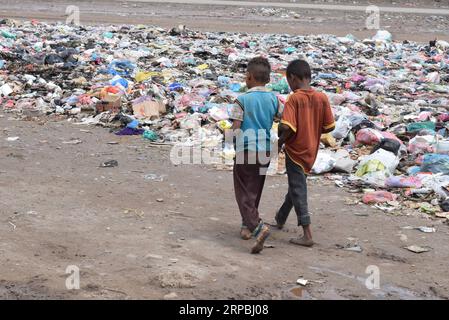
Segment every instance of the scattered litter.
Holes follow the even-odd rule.
[[[301,278],[297,279],[296,283],[302,285],[300,286],[305,286],[307,285],[309,281],[305,279]]]
[[[345,249],[343,250],[350,251],[359,252],[359,253],[363,251],[361,247],[358,245],[350,247],[343,248]]]
[[[363,250],[359,245],[355,244],[348,244],[344,246],[339,244],[336,244],[336,248],[341,249],[348,251],[358,252],[359,253],[363,251]]]
[[[118,161],[116,160],[111,160],[104,162],[99,166],[102,167],[117,167],[118,165]]]
[[[441,218],[445,218],[449,219],[449,212],[437,212],[436,211],[435,216]]]
[[[412,252],[417,253],[421,253],[430,251],[432,249],[429,247],[422,247],[415,245],[410,245],[412,246],[404,247],[404,248]]]
[[[82,143],[82,141],[77,139],[74,140],[66,141],[61,142],[64,144],[69,144],[74,145]]]
[[[432,227],[420,226],[421,227],[417,227],[416,229],[422,232],[427,233],[435,233],[436,231],[436,229]]]
[[[158,182],[162,182],[164,179],[165,175],[149,174],[145,175],[144,178],[145,180],[149,180]]]

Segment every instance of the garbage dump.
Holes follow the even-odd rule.
[[[223,131],[231,126],[229,112],[236,97],[246,91],[244,79],[247,60],[257,56],[267,57],[272,65],[270,89],[277,93],[281,101],[285,101],[290,91],[285,76],[285,69],[289,61],[298,58],[306,59],[313,68],[313,87],[328,94],[337,123],[333,132],[322,137],[321,148],[312,172],[330,177],[337,176],[341,185],[361,192],[360,199],[369,204],[382,203],[381,208],[400,208],[407,205],[427,213],[447,211],[449,191],[449,42],[436,40],[426,44],[394,41],[394,35],[382,29],[369,39],[357,39],[351,35],[340,37],[330,35],[298,36],[278,34],[215,33],[193,31],[181,26],[167,30],[147,25],[83,26],[2,20],[0,24],[0,105],[3,111],[22,119],[37,118],[70,118],[74,122],[113,128],[116,134],[141,136],[147,143],[178,144],[216,150],[228,164],[233,155],[223,140]],[[280,173],[271,168],[270,173]]]

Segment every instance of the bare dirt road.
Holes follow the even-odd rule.
[[[194,299],[376,299],[449,298],[449,282],[447,274],[449,227],[440,221],[418,216],[395,216],[360,204],[349,205],[359,194],[353,195],[335,187],[330,180],[311,180],[310,197],[313,224],[317,245],[310,249],[296,247],[289,244],[288,239],[297,233],[294,216],[290,217],[287,231],[274,231],[269,243],[275,248],[267,248],[259,255],[248,254],[252,243],[238,238],[240,220],[234,199],[231,173],[203,166],[175,166],[170,163],[167,147],[153,147],[139,137],[117,137],[104,128],[80,126],[64,121],[42,123],[10,120],[8,114],[0,116],[0,297],[9,299],[40,298],[78,298],[159,299],[174,292],[177,298]],[[286,176],[268,177],[261,206],[265,219],[271,218],[286,191]],[[80,268],[81,290],[67,290],[65,270],[70,264]],[[380,269],[380,290],[370,290],[365,286],[366,268],[372,264]],[[400,228],[421,225],[437,227],[437,232],[429,234]],[[412,244],[432,247],[430,252],[415,254],[402,248]],[[337,247],[357,242],[363,249],[362,253],[346,251]],[[100,163],[113,159],[118,161],[118,167],[100,168]],[[300,277],[311,280],[306,287],[297,289],[296,280]],[[163,175],[163,181],[145,180],[148,174]],[[19,136],[18,141],[6,141],[7,137]],[[81,139],[79,144],[64,143]]]
[[[265,1],[227,1],[179,0],[164,1],[160,0],[141,0],[133,1],[111,0],[88,1],[48,0],[39,1],[25,0],[21,1],[3,0],[0,9],[0,16],[18,19],[35,19],[66,22],[66,10],[68,6],[76,6],[80,9],[80,23],[93,24],[126,23],[131,24],[153,24],[168,28],[184,23],[188,28],[210,31],[227,31],[261,33],[275,33],[308,34],[328,33],[343,36],[349,33],[361,38],[374,36],[375,30],[366,29],[366,21],[369,15],[365,11],[369,1],[297,1],[301,3],[286,1],[269,1],[266,6],[262,6]],[[390,30],[397,40],[412,40],[424,42],[435,39],[449,40],[449,21],[448,17],[449,3],[445,1],[422,0],[410,2],[375,1],[380,8],[379,28]]]

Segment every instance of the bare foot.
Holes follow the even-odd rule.
[[[314,241],[311,239],[306,239],[304,236],[299,238],[294,238],[290,239],[290,243],[297,245],[308,247],[310,247],[314,245]]]
[[[240,235],[243,240],[247,240],[251,239],[252,235],[251,231],[247,228],[242,228],[240,234]]]

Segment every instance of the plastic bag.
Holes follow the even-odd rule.
[[[435,129],[436,127],[434,122],[430,121],[425,121],[423,122],[418,122],[407,125],[407,131],[410,132],[418,132],[422,130],[430,130],[435,131]]]
[[[421,166],[421,172],[431,172],[435,174],[440,173],[444,175],[449,175],[449,155],[438,154],[434,154],[433,153],[429,154],[425,154],[423,158],[423,162]]]
[[[361,145],[359,144],[366,145],[374,145],[380,143],[380,142],[383,138],[383,137],[381,132],[371,128],[366,128],[358,131],[356,135],[356,145]]]
[[[336,123],[335,128],[331,133],[334,138],[338,139],[342,139],[346,138],[352,127],[350,119],[343,115],[341,115],[338,119]]]
[[[332,147],[332,148],[336,146],[336,142],[335,139],[330,133],[325,133],[327,134],[322,134],[320,138],[320,142],[324,144],[327,147]]]
[[[213,106],[208,112],[211,117],[216,121],[227,120],[229,119],[228,106],[229,105],[224,105],[222,106]]]
[[[346,98],[344,94],[327,93],[326,91],[326,95],[327,95],[331,105],[333,106],[337,106],[341,105],[345,100],[346,102]]]
[[[379,149],[374,153],[363,158],[359,165],[357,170],[354,176],[361,178],[361,180],[368,184],[383,187],[387,178],[393,174],[396,168],[399,163],[399,158],[392,153],[383,149]]]
[[[449,141],[447,140],[441,140],[437,142],[435,146],[435,152],[439,154],[449,154]]]
[[[373,153],[379,149],[383,149],[387,151],[391,152],[396,155],[398,155],[399,150],[401,146],[401,143],[396,140],[392,139],[382,139],[381,142],[374,147],[371,153]]]
[[[286,94],[286,93],[290,92],[290,89],[287,81],[285,77],[282,77],[279,81],[268,84],[267,87],[272,89],[274,91],[278,92],[282,94]]]
[[[334,167],[336,163],[336,159],[334,158],[329,154],[325,152],[321,151],[319,151],[317,157],[313,166],[311,172],[315,174],[319,174],[331,171]]]
[[[384,203],[390,201],[394,201],[397,199],[397,195],[394,194],[386,191],[373,191],[375,192],[370,192],[365,194],[362,199],[363,203],[368,204]]]
[[[158,136],[154,131],[150,130],[145,130],[142,135],[144,139],[146,139],[154,142],[155,141],[158,139]]]
[[[372,39],[372,40],[376,41],[387,42],[391,42],[392,40],[392,35],[389,31],[385,30],[378,30],[376,34]]]
[[[180,128],[183,129],[189,130],[193,129],[197,129],[201,127],[201,124],[200,115],[196,113],[192,114],[190,114],[185,116],[184,118],[180,120]]]
[[[336,172],[340,172],[351,173],[354,167],[357,162],[356,161],[351,159],[348,151],[347,151],[343,149],[338,149],[334,156],[335,160],[336,158],[336,163],[332,171]]]
[[[412,139],[409,141],[408,150],[411,153],[415,155],[417,154],[430,153],[434,152],[434,148],[433,144],[436,137],[429,135],[427,136],[417,136]]]
[[[436,175],[431,175],[425,174],[427,175],[420,175],[420,177],[424,187],[433,190],[437,196],[441,199],[446,199],[449,195],[449,191],[448,193],[447,188],[449,185],[449,176],[440,174]]]
[[[391,176],[387,178],[385,182],[385,186],[391,188],[421,188],[422,184],[421,180],[417,177],[411,176],[413,177],[395,176]]]

